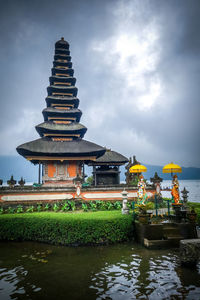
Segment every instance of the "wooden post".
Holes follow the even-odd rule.
[[[39,162],[39,166],[38,175],[38,183],[39,185],[41,181],[40,176],[41,178],[41,162]]]
[[[118,175],[117,175],[118,177],[117,182],[118,180],[117,184],[120,184],[120,177],[119,166],[117,166]]]
[[[85,182],[85,174],[84,161],[83,162],[83,182]]]
[[[96,174],[96,167],[95,165],[93,170],[94,178],[94,185],[96,186],[97,185]]]

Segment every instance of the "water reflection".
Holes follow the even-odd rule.
[[[166,250],[149,251],[137,245],[130,244],[124,244],[105,247],[90,247],[72,248],[51,246],[42,244],[32,243],[0,243],[0,299],[61,299],[112,299],[116,300],[121,299],[125,300],[132,299],[198,299],[200,292],[200,264],[196,269],[190,270],[182,268],[179,265],[177,250],[170,251]]]

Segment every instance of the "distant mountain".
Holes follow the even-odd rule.
[[[12,174],[14,179],[19,180],[21,177],[25,178],[26,182],[37,182],[38,178],[38,165],[34,165],[19,155],[17,156],[0,156],[0,177],[5,183],[9,179]],[[192,179],[190,180],[200,179],[200,168],[188,167],[189,168],[182,167],[182,173],[179,173],[178,176],[179,179]],[[171,179],[171,174],[162,174],[162,166],[146,165],[147,169],[147,173],[143,173],[145,178],[149,179],[154,176],[156,171],[160,177],[167,180]],[[122,166],[120,169],[121,172],[120,177],[121,181],[125,181],[125,166]],[[92,168],[85,166],[85,173],[90,177],[92,173]]]
[[[195,180],[200,179],[200,168],[188,167],[182,167],[182,173],[178,173],[178,178],[181,180]],[[157,172],[159,176],[160,177],[164,179],[162,180],[170,180],[171,178],[171,174],[162,173],[162,170],[163,166],[148,165],[144,165],[147,167],[147,172],[143,174],[146,179],[149,179],[154,176],[155,172]],[[121,167],[121,180],[124,181],[125,179],[125,174],[124,176],[125,170],[125,166]]]
[[[188,167],[182,167],[182,173],[177,173],[179,179],[182,180],[191,180],[200,179],[200,168]],[[169,180],[171,178],[171,174],[163,173],[162,172],[162,166],[157,166],[147,165],[147,171],[145,175],[148,179],[154,176],[155,172],[157,172],[160,177],[161,177],[165,180]]]
[[[13,175],[15,180],[19,181],[21,177],[25,178],[26,182],[37,182],[38,180],[38,166],[36,166],[19,155],[17,156],[0,156],[0,179],[3,179],[4,183],[5,182]]]

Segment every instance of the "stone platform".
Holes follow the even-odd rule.
[[[135,224],[135,235],[136,241],[148,248],[152,249],[156,249],[170,247],[178,247],[181,240],[188,239],[192,239],[190,238],[196,239],[197,237],[196,225],[191,223],[174,223],[150,224],[142,224],[136,221]]]

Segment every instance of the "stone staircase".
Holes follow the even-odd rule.
[[[182,241],[183,237],[180,233],[180,228],[176,225],[178,224],[170,223],[166,223],[168,224],[164,224],[163,229],[163,238],[168,241],[169,241],[172,246],[178,246],[180,241],[181,239]]]

